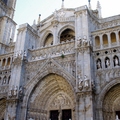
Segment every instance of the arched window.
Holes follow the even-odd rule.
[[[119,66],[119,60],[118,56],[115,55],[113,58],[114,67],[115,66]]]
[[[45,46],[53,45],[53,35],[50,33],[49,33],[45,40],[44,45]]]
[[[102,64],[101,59],[98,58],[96,62],[96,67],[97,69],[101,69],[102,68]]]
[[[7,66],[11,65],[10,64],[11,58],[9,57],[7,61]]]
[[[110,66],[110,60],[107,56],[105,59],[105,68],[109,68]]]
[[[108,37],[105,33],[103,36],[103,45],[104,47],[108,47]]]
[[[5,66],[6,61],[5,57],[2,62],[2,66]]]
[[[116,34],[115,33],[111,33],[110,35],[111,39],[111,44],[114,45],[113,43],[116,43]]]
[[[100,49],[100,38],[101,37],[97,36],[95,38],[95,45],[98,49],[99,46]]]
[[[68,29],[64,30],[61,34],[60,39],[60,43],[63,42],[74,40],[75,40],[75,32],[74,31],[70,29]]]

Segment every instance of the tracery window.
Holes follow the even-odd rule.
[[[60,43],[63,42],[74,40],[75,40],[75,32],[74,31],[70,29],[67,29],[63,31],[60,37]]]

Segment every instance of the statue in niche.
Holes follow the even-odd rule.
[[[62,112],[61,105],[59,105],[59,111],[58,120],[62,120]]]
[[[4,77],[3,80],[3,84],[6,84],[6,79],[8,78]]]
[[[87,87],[85,88],[89,87],[89,82],[87,76],[85,74],[84,79],[84,87]]]
[[[119,60],[117,56],[115,56],[114,59],[114,66],[118,66],[119,64]]]
[[[17,90],[18,90],[17,86],[15,86],[13,94],[15,96],[17,96]]]
[[[78,88],[81,89],[83,88],[83,81],[80,75],[78,77],[79,83],[78,84]]]
[[[101,69],[102,68],[101,65],[101,60],[99,58],[97,61],[97,69]]]
[[[108,68],[110,65],[110,61],[108,57],[105,61],[106,68]]]

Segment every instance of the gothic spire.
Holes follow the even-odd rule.
[[[62,0],[62,4],[61,8],[64,8],[64,0]]]
[[[101,2],[97,1],[97,8],[99,16],[99,18],[102,18],[101,7],[100,3]]]
[[[39,24],[40,24],[40,20],[41,14],[39,14],[38,23]]]
[[[91,11],[91,0],[88,0],[88,6]]]

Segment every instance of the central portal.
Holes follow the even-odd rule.
[[[69,110],[60,110],[62,111],[55,110],[51,110],[50,113],[50,120],[72,120],[72,119],[71,115],[72,117],[71,113],[71,109],[67,109]]]

